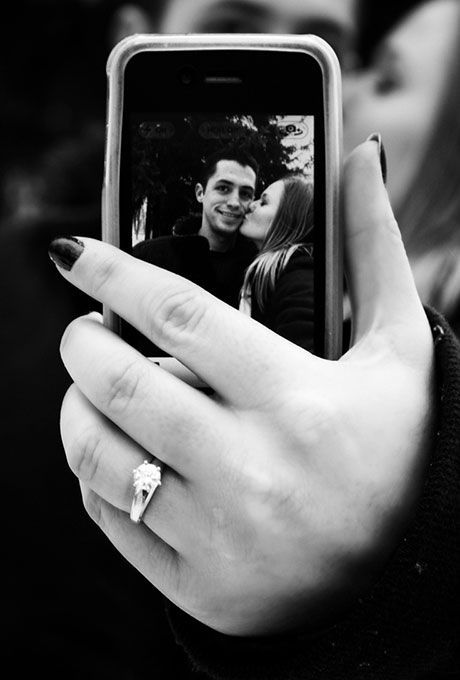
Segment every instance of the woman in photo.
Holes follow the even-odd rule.
[[[300,175],[292,173],[270,185],[256,202],[252,203],[241,228],[241,234],[254,241],[259,253],[246,271],[241,293],[240,310],[295,344],[312,351],[314,342],[314,277],[312,235],[314,222],[313,215],[313,185]]]

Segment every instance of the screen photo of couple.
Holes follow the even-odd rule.
[[[314,117],[302,115],[236,114],[168,114],[154,118],[136,117],[131,126],[132,165],[130,182],[131,248],[136,257],[185,277],[233,307],[248,315],[302,348],[314,351],[315,276],[314,263]],[[135,345],[147,355],[161,355],[161,351],[136,334]]]

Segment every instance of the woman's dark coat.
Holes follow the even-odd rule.
[[[305,349],[313,352],[314,346],[315,320],[314,297],[314,274],[313,259],[303,250],[297,250],[291,257],[276,281],[274,289],[268,293],[264,308],[262,310],[252,295],[251,315],[254,319],[260,322],[283,337]]]

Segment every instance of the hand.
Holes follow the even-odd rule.
[[[61,418],[62,437],[69,465],[80,480],[85,508],[121,553],[173,603],[207,625],[226,634],[252,635],[273,633],[320,620],[326,611],[347,603],[381,568],[405,527],[419,492],[431,426],[432,338],[383,185],[376,142],[363,143],[347,161],[344,177],[348,282],[354,319],[354,345],[339,362],[325,361],[302,350],[183,279],[133,258],[106,244],[89,239],[71,271],[59,270],[68,281],[108,306],[202,378],[215,390],[215,397],[206,396],[144,358],[91,316],[73,321],[64,334],[60,353],[74,383],[64,399]],[[128,519],[132,496],[132,470],[153,454],[165,464],[161,483],[138,526]]]

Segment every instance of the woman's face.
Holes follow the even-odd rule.
[[[284,183],[280,180],[270,185],[263,193],[258,200],[252,202],[241,227],[241,234],[250,239],[260,248],[264,241],[270,227],[277,212],[284,192]]]
[[[354,77],[344,79],[344,143],[346,154],[373,132],[381,132],[388,160],[388,191],[393,204],[397,208],[403,199],[416,172],[435,122],[445,87],[456,39],[460,6],[459,0],[435,0],[427,3],[412,13],[391,33],[381,46],[368,70]]]

